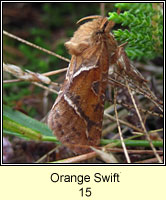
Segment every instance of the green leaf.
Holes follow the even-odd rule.
[[[3,108],[3,118],[15,122],[15,124],[18,124],[25,127],[30,129],[36,132],[38,132],[43,135],[48,136],[52,136],[52,132],[48,127],[47,125],[36,120],[18,111],[14,110],[13,109],[9,107],[4,105]]]
[[[19,137],[25,140],[31,140],[29,138],[20,134],[16,132],[9,131],[4,128],[3,129],[3,133],[5,134],[14,136]]]

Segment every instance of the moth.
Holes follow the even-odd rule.
[[[54,134],[60,141],[74,152],[78,154],[86,153],[91,151],[90,146],[98,146],[100,142],[105,99],[105,93],[107,85],[109,65],[112,64],[116,64],[121,67],[125,65],[127,71],[131,67],[122,46],[119,47],[110,30],[114,24],[105,17],[97,16],[91,21],[87,22],[80,26],[73,36],[65,45],[72,57],[67,72],[65,80],[57,98],[52,108],[48,117],[48,126],[52,129]]]

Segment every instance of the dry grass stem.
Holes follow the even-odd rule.
[[[70,60],[53,52],[41,47],[30,42],[25,40],[10,33],[6,31],[3,31],[3,34],[9,37],[17,40],[25,44],[40,50],[50,55],[52,55],[63,60],[67,62],[70,62]]]
[[[119,123],[120,123],[129,127],[140,132],[144,131],[143,130],[129,123],[119,119]],[[110,115],[104,111],[104,116],[111,120],[116,122],[116,118]]]
[[[8,64],[4,64],[3,62],[3,70],[9,73],[10,73],[20,79],[12,80],[5,80],[5,83],[8,83],[22,81],[29,81],[33,84],[49,91],[57,94],[59,93],[55,90],[51,88],[49,88],[39,83],[38,82],[39,81],[40,81],[46,84],[51,84],[60,86],[59,85],[59,84],[51,82],[51,80],[47,77],[41,74],[32,72],[28,70],[26,71],[28,72],[24,72],[20,67],[14,65]],[[36,82],[33,81],[38,81]]]
[[[41,84],[36,82],[32,82],[32,84],[33,84],[44,89],[54,93],[57,94],[58,94],[58,91],[55,90],[51,88],[45,86]]]
[[[68,68],[64,68],[62,69],[56,70],[44,73],[41,74],[45,76],[50,76],[54,75],[67,71]]]
[[[163,129],[162,127],[161,129],[159,129],[153,130],[148,132],[148,134],[157,133],[164,130]],[[141,132],[133,132],[131,133],[136,134],[139,135],[137,134],[142,135],[144,134]]]
[[[146,89],[149,91],[147,92],[144,90],[140,88],[139,87],[140,91],[140,93],[141,91],[143,95],[157,106],[161,111],[162,112],[163,112],[163,108],[159,105],[162,105],[164,103],[160,101],[159,101],[156,96],[152,93],[148,87]]]
[[[60,147],[58,146],[57,146],[51,150],[40,158],[34,163],[40,163],[45,159],[48,157],[50,156],[48,155],[50,155],[54,152]]]
[[[117,95],[117,91],[115,87],[114,92],[115,92],[114,97],[114,102],[115,112],[117,124],[120,137],[120,138],[124,152],[127,162],[127,163],[131,163],[131,161],[127,151],[126,146],[124,142],[124,140],[122,134],[120,125],[118,116],[117,107],[116,101]]]
[[[152,115],[155,116],[163,118],[163,114],[154,112],[154,111],[147,110],[139,107],[140,106],[137,106],[139,110],[140,111],[146,114]],[[130,110],[135,107],[133,105],[129,105],[124,103],[117,100],[117,104],[118,104],[124,107],[129,109]],[[109,102],[113,103],[112,99],[111,101],[110,99]]]
[[[157,98],[151,91],[145,83],[140,87],[139,83],[137,86],[137,84],[133,84],[133,81],[129,79],[128,78],[128,82],[131,84],[130,89],[136,93],[138,93],[144,96],[152,102],[163,112],[163,108],[159,105],[163,105],[163,102],[157,99]],[[126,87],[124,88],[128,87],[124,84],[114,79],[109,76],[108,81],[108,83],[113,84],[115,84],[115,87]],[[124,79],[121,74],[120,74],[116,72],[113,72],[116,74],[123,79]]]
[[[154,154],[158,160],[159,163],[162,163],[162,161],[155,148],[154,145],[153,145],[149,135],[146,129],[141,116],[136,104],[135,100],[129,86],[127,79],[125,77],[126,81],[126,85],[128,89],[130,95],[134,106],[136,111],[142,127],[144,131],[148,141],[149,141],[151,147],[154,152]]]
[[[21,82],[23,80],[18,79],[15,79],[11,80],[3,80],[4,85],[6,83],[10,83]]]
[[[96,152],[96,155],[100,157],[105,163],[120,163],[118,161],[112,153],[107,153],[101,150],[97,149],[93,147],[90,148],[95,152]]]
[[[12,74],[14,76],[21,80],[28,81],[38,82],[42,82],[46,84],[50,84],[51,82],[51,80],[47,77],[41,74],[33,72],[28,70],[24,71],[18,66],[11,64],[7,64],[3,63],[3,71],[5,71]]]
[[[127,150],[129,154],[154,154],[153,150]],[[111,148],[107,147],[106,150],[109,151],[116,153],[122,153],[125,151],[123,149],[117,148]],[[163,154],[163,151],[159,150],[156,152],[161,155]]]
[[[100,10],[101,16],[103,16],[104,18],[105,14],[105,3],[100,3]]]
[[[92,152],[90,153],[84,154],[77,156],[69,158],[66,159],[53,162],[48,162],[51,163],[76,163],[86,160],[96,157],[96,152]]]

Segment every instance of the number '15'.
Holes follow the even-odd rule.
[[[87,187],[85,190],[82,188],[78,191],[81,191],[81,195],[83,198],[84,195],[88,197],[90,197],[92,193],[91,191],[91,187]]]

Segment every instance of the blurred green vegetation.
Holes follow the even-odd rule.
[[[127,46],[126,46],[125,50],[129,58],[134,60],[134,59],[146,61],[156,58],[158,56],[163,56],[163,19],[162,8],[159,3],[116,3],[115,6],[116,8],[121,10],[123,12],[119,14],[115,12],[109,12],[109,19],[112,20],[118,24],[121,24],[121,29],[115,30],[113,32],[116,39],[122,43],[128,42]],[[123,31],[122,27],[126,27]]]

